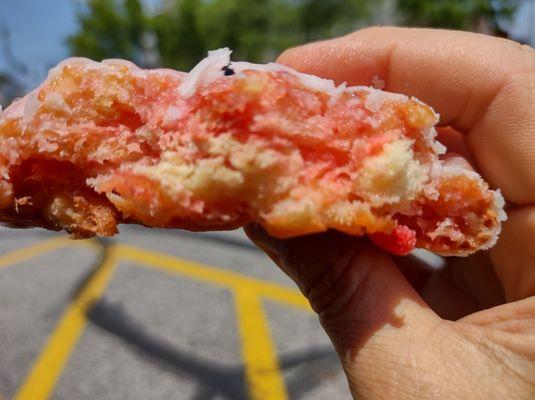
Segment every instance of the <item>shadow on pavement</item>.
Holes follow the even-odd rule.
[[[97,244],[98,250],[95,259],[91,264],[90,269],[82,275],[72,289],[69,294],[70,299],[75,299],[79,294],[86,286],[91,279],[98,271],[108,256],[108,251],[109,247],[113,244],[113,240],[106,238],[97,237],[91,240]]]
[[[179,375],[188,376],[197,381],[197,391],[192,400],[209,400],[219,396],[234,400],[248,399],[247,388],[244,376],[244,368],[242,364],[234,366],[220,365],[212,361],[205,360],[185,352],[146,332],[141,324],[131,318],[120,305],[101,300],[92,307],[88,314],[88,318],[91,323],[108,333],[116,336],[158,366]],[[284,370],[296,369],[287,381],[287,388],[292,399],[303,398],[304,394],[331,377],[340,369],[337,356],[331,348],[316,348],[293,354],[287,354],[280,357],[280,366]]]

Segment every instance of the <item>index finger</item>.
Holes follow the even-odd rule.
[[[432,106],[441,116],[440,124],[453,126],[456,130],[469,133],[469,144],[480,169],[490,183],[501,188],[508,200],[519,203],[530,203],[535,201],[535,119],[532,108],[535,97],[535,52],[532,48],[507,40],[472,33],[442,30],[398,28],[368,28],[337,39],[315,43],[288,50],[280,56],[278,61],[298,70],[354,85],[370,85],[375,78],[386,82],[385,90],[414,96]]]

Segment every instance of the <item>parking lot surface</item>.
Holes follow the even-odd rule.
[[[221,233],[192,233],[180,231],[154,230],[127,226],[122,228],[120,235],[107,240],[71,241],[65,235],[36,230],[0,230],[0,399],[34,400],[55,399],[184,399],[199,400],[222,399],[350,399],[344,376],[333,348],[307,303],[290,280],[247,240],[241,231]]]

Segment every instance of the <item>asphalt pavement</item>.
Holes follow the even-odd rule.
[[[229,399],[281,400],[288,399],[350,399],[349,392],[339,362],[329,341],[307,303],[290,280],[247,240],[241,231],[218,233],[194,233],[123,226],[119,235],[107,240],[71,241],[64,234],[35,230],[0,230],[0,399],[34,400],[55,399],[75,400],[96,399],[180,399],[196,400]]]

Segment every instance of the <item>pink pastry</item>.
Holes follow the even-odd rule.
[[[256,221],[272,235],[282,238],[335,229],[353,235],[369,234],[377,244],[396,254],[406,254],[416,246],[446,255],[465,255],[494,245],[504,216],[502,195],[490,189],[480,176],[462,163],[438,160],[444,149],[435,139],[436,113],[418,100],[366,87],[335,86],[333,82],[297,72],[277,64],[259,65],[230,61],[230,50],[221,48],[199,63],[189,74],[168,70],[143,70],[126,61],[108,60],[100,63],[78,58],[69,59],[54,68],[41,86],[6,109],[0,117],[0,220],[8,223],[66,230],[76,237],[116,234],[118,223],[136,223],[149,226],[198,230],[232,229]]]

